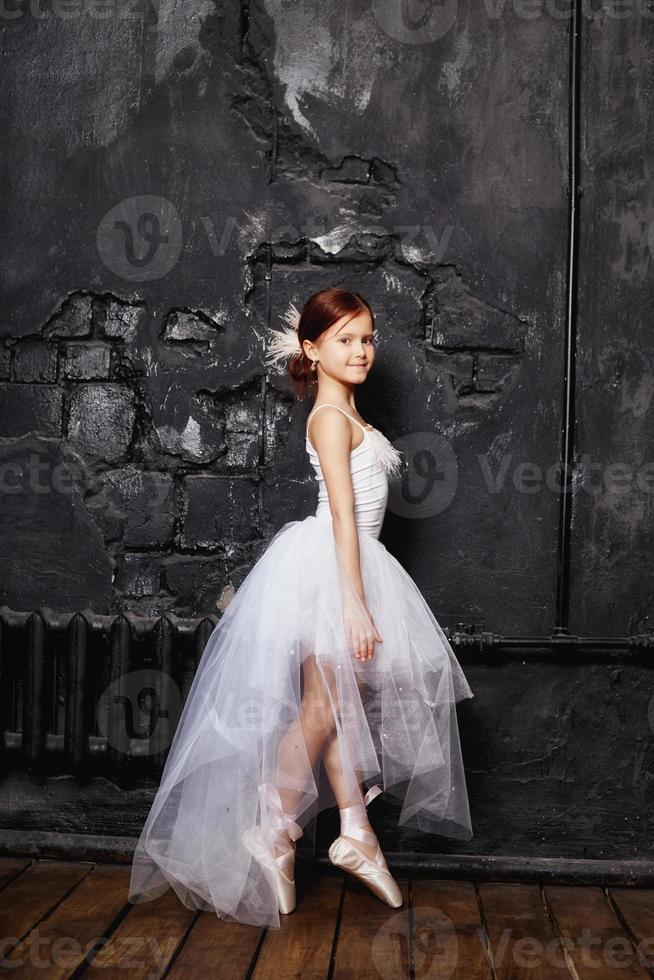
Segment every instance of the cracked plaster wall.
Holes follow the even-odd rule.
[[[567,227],[568,23],[563,19],[529,18],[465,3],[437,37],[404,34],[380,15],[381,5],[292,5],[263,0],[239,4],[162,4],[133,17],[20,13],[4,22],[3,314],[0,324],[0,451],[5,472],[20,475],[20,491],[3,494],[2,601],[12,607],[201,615],[223,607],[275,530],[314,507],[314,486],[301,441],[307,406],[294,407],[289,384],[263,371],[262,331],[294,302],[331,283],[363,291],[377,312],[378,366],[356,403],[397,445],[447,465],[455,488],[447,507],[438,506],[438,472],[415,469],[406,497],[391,501],[382,539],[414,577],[443,626],[472,621],[511,635],[549,633],[555,608],[558,499],[541,481],[535,492],[515,489],[516,466],[528,465],[543,476],[558,461],[562,407]],[[583,27],[582,178],[576,447],[602,464],[652,460],[651,192],[652,149],[645,139],[652,107],[651,41],[628,20],[597,19]],[[640,491],[587,493],[575,482],[570,630],[586,634],[619,635],[651,629],[651,496]],[[525,692],[516,668],[499,687],[492,672],[478,667],[470,680],[482,693],[467,721],[472,784],[487,801],[493,791],[476,781],[486,747],[501,757],[493,713],[513,719]],[[592,740],[591,729],[565,727],[546,751],[533,729],[529,768],[508,754],[504,762],[528,796],[561,778],[554,758],[572,738]],[[592,815],[610,840],[611,813],[623,798],[607,781],[595,790]],[[572,672],[566,697],[583,699],[588,673]],[[619,728],[614,706],[600,710],[596,725]],[[640,780],[626,755],[619,768],[627,788]],[[581,747],[562,770],[573,773],[585,757]],[[638,740],[649,730],[644,715],[631,733]],[[564,692],[539,690],[554,706]],[[67,491],[49,485],[62,472]]]

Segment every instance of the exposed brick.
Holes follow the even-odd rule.
[[[439,286],[436,293],[437,308],[431,326],[431,342],[435,347],[454,348],[467,347],[473,349],[502,349],[503,353],[522,354],[524,347],[523,341],[526,325],[516,317],[487,303],[471,294],[461,279],[453,276]]]
[[[328,168],[324,168],[321,172],[321,176],[332,181],[338,181],[352,183],[362,183],[367,184],[369,180],[369,162],[358,157],[352,156],[346,156],[338,167]]]
[[[64,363],[64,377],[71,379],[83,380],[102,379],[108,379],[110,375],[111,348],[107,345],[101,344],[86,344],[72,343],[67,346],[66,353],[66,359]]]
[[[16,382],[54,383],[57,378],[57,349],[55,345],[25,342],[21,342],[16,346],[13,365],[13,377]]]
[[[43,331],[44,336],[65,337],[81,337],[90,336],[92,327],[93,296],[86,294],[77,293],[67,298],[45,327]]]
[[[85,452],[109,461],[118,461],[124,458],[133,436],[136,414],[136,403],[133,391],[128,386],[114,385],[89,384],[77,387],[71,397],[70,412],[68,424],[68,437],[71,443],[78,451]]]
[[[0,437],[17,437],[33,430],[45,436],[60,437],[62,433],[62,421],[64,392],[56,387],[36,385],[1,383],[0,388]]]
[[[349,183],[368,184],[372,182],[387,184],[397,183],[397,172],[393,166],[376,157],[369,159],[363,159],[357,156],[350,155],[344,157],[340,166],[323,168],[320,173],[321,177],[331,181]]]
[[[221,467],[230,470],[235,468],[243,470],[252,470],[257,464],[259,459],[260,445],[260,438],[256,433],[238,432],[228,432],[226,436],[228,447],[227,453],[220,460]]]
[[[185,478],[183,486],[185,499],[183,511],[183,521],[181,545],[185,550],[197,547],[212,548],[218,547],[230,551],[243,543],[257,539],[258,515],[258,488],[256,482],[250,479],[207,475],[195,475]]]
[[[218,615],[221,611],[217,605],[224,590],[229,584],[228,566],[224,559],[218,556],[197,556],[175,556],[166,560],[163,567],[164,585],[175,598],[178,605],[180,615],[198,616],[204,613],[212,613]]]
[[[145,306],[144,302],[127,302],[114,297],[100,301],[95,312],[99,328],[107,338],[120,338],[126,341],[131,342],[137,338],[139,324],[144,314]]]
[[[224,405],[225,439],[227,446],[227,453],[222,457],[220,462],[222,467],[230,469],[236,468],[250,470],[258,464],[261,441],[259,431],[260,423],[257,416],[258,404],[229,400]]]
[[[473,390],[473,374],[475,359],[471,353],[463,352],[456,352],[449,354],[438,349],[434,350],[427,348],[426,352],[428,361],[438,365],[441,377],[448,379],[457,396],[462,397],[470,394]]]
[[[10,376],[10,370],[12,350],[10,348],[0,347],[0,379],[8,380]]]
[[[157,556],[127,554],[120,557],[117,565],[114,586],[125,595],[137,598],[145,596],[155,596],[160,590],[160,575],[159,560]]]
[[[103,532],[107,540],[113,540],[120,536],[125,546],[132,548],[165,547],[172,543],[174,524],[174,486],[170,474],[144,471],[130,466],[123,469],[113,470],[103,473],[97,493],[86,501],[94,520]]]
[[[163,338],[166,342],[177,341],[193,341],[208,342],[216,338],[220,325],[211,320],[207,315],[197,311],[183,310],[173,310],[168,313],[164,320],[164,331]]]
[[[279,470],[284,447],[289,437],[288,433],[293,423],[292,414],[287,403],[277,398],[269,397],[266,401],[266,406],[264,423],[265,431],[265,440],[260,440],[264,443],[265,455],[265,463],[275,463],[275,470]],[[257,450],[261,441],[257,440]]]
[[[376,157],[371,161],[370,168],[370,172],[371,180],[379,183],[390,184],[398,183],[397,171],[395,167]]]
[[[227,453],[220,458],[220,467],[226,469],[252,470],[258,465],[261,445],[259,412],[259,403],[254,399],[239,400],[231,396],[223,403],[224,421],[224,438],[227,445]],[[245,392],[238,392],[239,399],[245,398]]]

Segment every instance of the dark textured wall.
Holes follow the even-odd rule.
[[[570,206],[569,16],[529,5],[450,4],[417,11],[386,3],[262,3],[42,6],[37,17],[27,3],[3,18],[3,313],[0,323],[0,451],[3,477],[0,602],[12,607],[197,616],[223,608],[275,529],[315,508],[315,487],[302,442],[307,405],[295,407],[291,385],[263,368],[263,328],[277,324],[286,306],[329,284],[360,290],[376,310],[380,341],[374,373],[357,395],[357,408],[411,458],[409,478],[393,489],[382,539],[412,575],[443,626],[474,622],[514,636],[547,636],[556,624],[559,499],[555,484],[561,453]],[[652,247],[653,19],[643,4],[623,16],[587,11],[581,19],[578,279],[572,309],[577,331],[569,628],[585,635],[615,637],[652,631]],[[622,799],[637,854],[648,847],[638,821],[652,784],[648,660],[622,685],[591,656],[566,684],[566,663],[547,659],[536,675],[514,662],[500,670],[470,667],[469,680],[480,695],[461,715],[481,846],[501,850],[501,829],[514,827],[516,840],[538,839],[538,813],[545,809],[555,848],[561,825],[578,855],[592,834],[625,855],[623,819],[607,804],[606,759],[622,774]],[[619,737],[636,689],[642,693],[625,742]],[[596,716],[587,699],[607,699]],[[521,813],[510,812],[517,784]],[[594,738],[594,716],[606,737]]]
[[[455,494],[445,509],[438,498],[405,505],[392,526],[395,551],[448,622],[478,617],[499,630],[541,632],[551,626],[557,504],[552,492],[518,493],[511,480],[514,465],[527,460],[544,469],[557,459],[565,276],[566,199],[567,24],[550,19],[494,23],[483,10],[463,10],[442,37],[395,37],[373,5],[355,3],[344,21],[332,5],[167,6],[146,26],[126,16],[22,16],[6,23],[5,83],[9,149],[6,153],[2,416],[5,461],[24,465],[35,453],[49,472],[61,461],[79,462],[90,486],[77,479],[75,494],[21,492],[9,505],[9,531],[3,549],[3,598],[14,609],[46,604],[61,609],[206,612],[279,523],[314,507],[312,474],[301,442],[303,411],[294,415],[291,386],[263,370],[263,328],[294,302],[331,283],[359,289],[374,306],[381,342],[374,374],[357,399],[361,411],[403,446],[443,451]],[[488,491],[481,455],[493,474],[511,454],[510,472],[498,493]],[[413,498],[425,495],[431,475],[414,472]]]
[[[654,606],[653,552],[654,448],[654,335],[652,331],[654,227],[654,199],[651,178],[654,150],[651,132],[654,107],[654,11],[644,18],[635,13],[621,23],[613,17],[586,24],[585,110],[582,115],[582,209],[577,372],[577,458],[580,469],[586,460],[602,467],[589,478],[589,491],[576,493],[574,517],[573,594],[576,607],[575,627],[590,632],[599,629],[606,633],[652,631]]]

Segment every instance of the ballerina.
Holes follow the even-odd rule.
[[[186,907],[213,911],[220,918],[274,928],[295,908],[294,846],[313,816],[336,804],[340,817],[340,834],[328,849],[330,863],[360,879],[380,900],[397,909],[403,902],[368,817],[367,805],[382,792],[401,801],[399,824],[468,841],[472,833],[455,704],[474,695],[447,639],[414,581],[379,540],[391,478],[401,472],[404,460],[387,438],[358,415],[353,390],[366,379],[375,361],[374,317],[368,303],[358,294],[332,287],[313,294],[300,311],[290,305],[283,331],[272,330],[268,362],[274,368],[284,365],[302,390],[315,383],[316,397],[306,425],[305,446],[319,486],[316,513],[282,525],[245,578],[208,640],[185,703],[156,794],[133,856],[129,901],[148,901],[172,886]]]

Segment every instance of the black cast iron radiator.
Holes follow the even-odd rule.
[[[138,784],[145,778],[160,775],[202,653],[218,618],[210,615],[200,620],[184,620],[177,617],[137,618],[124,613],[105,617],[87,611],[64,615],[41,610],[25,614],[11,610],[0,606],[0,713],[3,736],[0,740],[0,767],[3,776],[15,769],[46,775],[71,774],[82,776],[104,775],[123,787]]]

